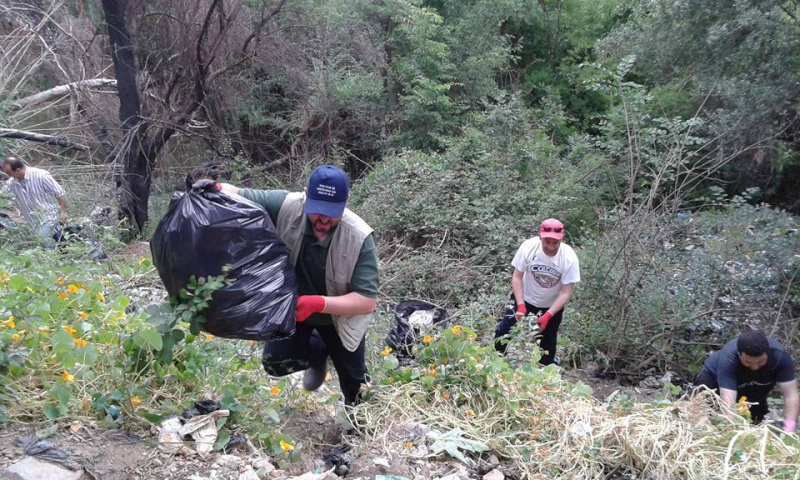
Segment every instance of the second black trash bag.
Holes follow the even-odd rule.
[[[443,328],[449,326],[449,314],[446,310],[427,301],[416,299],[404,299],[397,304],[394,310],[395,324],[388,333],[384,341],[385,345],[390,347],[395,353],[398,359],[414,358],[414,347],[420,345],[424,333],[431,333],[434,327]]]
[[[230,266],[226,276],[234,282],[213,293],[211,305],[202,313],[206,319],[200,329],[219,337],[253,340],[267,340],[291,335],[295,330],[296,278],[287,251],[267,213],[256,204],[236,195],[195,189],[173,199],[165,216],[159,223],[150,243],[154,263],[169,295],[178,298],[180,291],[186,287],[191,276],[202,277],[222,275],[223,267]]]

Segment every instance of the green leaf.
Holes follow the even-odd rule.
[[[464,438],[464,432],[458,428],[442,433],[435,430],[430,433],[435,440],[431,447],[431,456],[435,456],[441,453],[446,453],[465,464],[469,464],[472,462],[462,454],[461,450],[473,452],[482,452],[489,451],[489,447],[485,443],[470,439]]]
[[[166,418],[162,415],[160,415],[153,413],[143,413],[142,416],[144,418],[149,422],[154,425],[159,425],[164,418]]]
[[[267,409],[264,413],[267,417],[275,423],[277,424],[280,423],[280,419],[279,415],[276,410],[272,409]]]
[[[388,355],[383,358],[383,368],[387,370],[393,370],[399,367],[399,361],[395,355]]]
[[[50,426],[36,431],[35,436],[40,439],[45,439],[50,437],[57,433],[58,429],[58,424],[54,424]]]
[[[134,337],[134,342],[141,348],[148,348],[160,351],[163,346],[163,341],[161,335],[157,332],[153,330],[144,330],[137,333]]]
[[[44,407],[43,412],[46,418],[50,420],[56,420],[59,416],[59,410],[57,406],[53,404],[49,404]]]
[[[56,384],[52,391],[53,396],[57,398],[61,407],[61,411],[63,412],[67,406],[72,395],[71,388],[65,383]]]
[[[230,433],[226,432],[219,433],[219,435],[213,447],[213,451],[221,451],[230,441],[231,437]]]
[[[74,340],[72,336],[67,332],[63,330],[59,330],[54,336],[52,345],[54,353],[58,354],[62,354],[74,350]]]
[[[15,275],[10,277],[8,283],[8,287],[13,290],[20,290],[27,286],[28,282],[26,278],[22,276]]]
[[[31,313],[34,315],[46,316],[46,315],[50,314],[51,310],[49,302],[43,301],[32,304],[31,309]]]

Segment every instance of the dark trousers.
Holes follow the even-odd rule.
[[[549,322],[546,329],[541,332],[542,336],[539,343],[541,349],[545,351],[539,361],[540,365],[548,365],[554,363],[556,350],[558,329],[562,320],[563,309],[554,315]],[[517,303],[512,294],[510,306],[505,311],[501,319],[496,328],[494,345],[496,350],[501,354],[505,354],[510,336],[510,332],[517,322],[515,318],[516,307]],[[549,307],[538,307],[525,302],[528,315],[537,315],[545,313]],[[529,321],[526,317],[523,321]]]
[[[737,390],[737,400],[743,396],[746,397],[748,402],[758,403],[749,407],[751,418],[754,424],[760,423],[766,416],[769,410],[767,400],[767,396],[761,396],[761,394],[745,388],[741,390]],[[713,374],[703,368],[694,381],[694,386],[699,386],[703,385],[710,389],[716,391],[719,395],[719,386],[716,378]]]
[[[361,385],[368,381],[368,374],[365,362],[365,339],[362,339],[357,349],[353,352],[348,351],[342,343],[333,325],[319,326],[306,326],[300,322],[293,335],[287,338],[270,341],[265,344],[262,359],[262,364],[269,375],[282,376],[322,364],[330,357],[338,374],[340,385],[346,405],[355,405],[360,398]]]

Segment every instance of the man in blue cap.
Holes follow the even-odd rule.
[[[222,191],[240,195],[263,206],[269,214],[287,248],[296,273],[299,294],[296,313],[297,329],[291,337],[267,342],[264,348],[262,363],[268,374],[278,376],[305,370],[303,385],[309,392],[318,389],[325,380],[328,356],[336,369],[346,405],[358,403],[361,386],[368,380],[365,358],[365,333],[376,307],[378,290],[378,260],[372,229],[357,215],[345,207],[350,193],[347,173],[332,165],[321,165],[312,172],[305,192],[290,192],[283,190],[242,189],[222,183]]]

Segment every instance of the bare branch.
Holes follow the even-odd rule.
[[[11,103],[11,109],[16,110],[46,102],[57,100],[71,93],[76,90],[80,90],[111,87],[116,88],[117,84],[116,80],[107,78],[101,78],[99,79],[92,79],[75,82],[54,87],[45,91],[28,96]]]
[[[59,137],[20,130],[14,129],[0,128],[0,138],[14,138],[27,140],[52,145],[60,146],[65,148],[83,151],[89,150],[89,147],[85,145],[73,142],[66,137]]]

